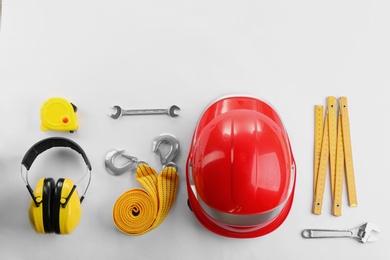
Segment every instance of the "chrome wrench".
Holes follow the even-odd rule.
[[[338,230],[316,229],[306,229],[302,231],[302,236],[305,238],[354,238],[363,243],[376,241],[378,238],[374,235],[380,231],[377,226],[371,223],[364,223],[363,225],[347,230]]]
[[[113,119],[117,119],[122,116],[127,115],[161,115],[165,114],[170,116],[172,117],[176,117],[179,115],[174,112],[181,109],[178,106],[174,105],[167,109],[141,109],[127,110],[123,109],[119,106],[115,105],[117,106],[112,107],[117,111],[114,113],[108,115]]]

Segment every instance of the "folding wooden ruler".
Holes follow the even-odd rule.
[[[327,97],[327,109],[325,115],[325,120],[323,120],[323,105],[315,105],[314,148],[314,191],[313,214],[321,215],[327,171],[329,166],[332,200],[332,213],[336,216],[340,216],[341,212],[343,185],[343,175],[345,171],[349,206],[353,207],[357,207],[357,201],[354,174],[350,133],[347,98],[343,97],[339,97],[339,111],[337,117],[337,101],[335,97]]]

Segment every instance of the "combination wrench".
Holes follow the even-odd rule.
[[[174,105],[167,109],[135,109],[127,110],[123,109],[119,106],[118,107],[117,105],[112,107],[117,111],[114,113],[108,115],[113,119],[117,119],[122,116],[129,115],[161,115],[165,114],[170,116],[172,117],[176,117],[179,115],[174,112],[181,109],[178,106]]]

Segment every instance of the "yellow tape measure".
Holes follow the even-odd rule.
[[[328,170],[328,165],[330,165],[329,169],[330,175],[332,200],[333,204],[332,211],[335,216],[341,216],[341,208],[343,185],[343,173],[345,168],[349,205],[352,207],[357,206],[357,200],[354,175],[349,121],[348,113],[347,98],[342,96],[339,100],[339,112],[337,118],[337,101],[335,97],[327,97],[327,108],[324,123],[322,123],[323,117],[323,107],[319,105],[315,106],[315,137],[314,148],[315,152],[314,159],[314,192],[313,213],[318,215],[321,214],[323,201],[323,197],[326,179],[326,174]]]

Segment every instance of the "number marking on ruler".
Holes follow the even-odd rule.
[[[313,191],[315,192],[319,166],[320,157],[321,155],[321,150],[322,136],[324,124],[323,121],[324,113],[323,115],[323,110],[324,110],[322,105],[316,105],[315,108],[315,121],[314,130],[315,128],[314,137],[314,179]]]
[[[326,112],[326,116],[325,116],[321,148],[321,154],[320,156],[316,183],[313,207],[313,213],[317,215],[321,214],[323,197],[325,186],[326,176],[328,164],[329,155],[328,142],[329,137],[328,134],[328,112]]]
[[[357,200],[355,183],[353,163],[352,154],[352,148],[351,143],[350,130],[347,99],[346,97],[340,97],[340,108],[341,114],[342,130],[344,147],[345,165],[345,171],[347,187],[349,206],[353,207],[357,207]]]
[[[339,109],[338,124],[337,136],[336,159],[335,180],[334,184],[333,205],[333,215],[336,216],[341,216],[342,202],[343,183],[344,167],[344,151],[342,134],[341,115],[340,116],[341,112]]]
[[[334,191],[335,167],[336,165],[336,153],[337,131],[337,101],[335,97],[329,97],[327,98],[328,120],[328,126],[329,142],[329,146],[330,168],[330,179],[332,195],[333,197]]]

